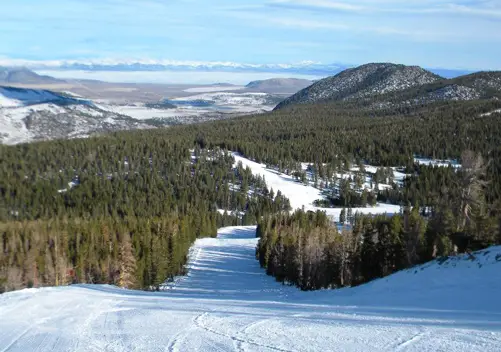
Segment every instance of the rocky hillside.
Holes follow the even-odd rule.
[[[343,102],[355,104],[359,108],[368,108],[373,109],[428,104],[443,101],[463,101],[483,99],[501,99],[501,72],[480,72],[466,75],[451,79],[446,79],[418,67],[389,64],[369,64],[353,69],[346,70],[335,76],[324,79],[301,91],[280,103],[275,109],[281,109],[292,105],[301,104],[331,102]]]
[[[8,87],[0,87],[0,143],[11,144],[59,138],[68,138],[85,137],[93,134],[118,130],[151,127],[127,116],[104,110],[87,100],[67,96],[62,94],[44,90],[25,89]]]
[[[475,90],[476,94],[482,99],[487,99],[495,97],[501,97],[501,71],[492,71],[490,72],[480,72],[467,75],[463,76],[443,82],[443,84],[451,85],[455,85],[468,88]]]
[[[444,79],[433,83],[415,87],[402,91],[395,92],[373,98],[371,102],[361,102],[361,104],[372,108],[379,107],[410,106],[427,104],[446,101],[465,101],[478,100],[501,99],[501,72],[494,72],[481,72],[470,74],[452,79]]]
[[[407,66],[388,63],[373,63],[346,70],[334,76],[323,79],[304,89],[279,104],[275,109],[280,109],[291,105],[365,98],[397,91],[402,91],[416,86],[420,86],[438,81],[443,78],[419,67],[415,66]]]

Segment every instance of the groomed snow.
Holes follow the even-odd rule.
[[[0,295],[0,351],[270,351],[469,351],[499,351],[501,344],[501,283],[498,277],[501,264],[495,257],[501,255],[501,247],[494,247],[484,254],[475,254],[477,260],[458,259],[441,264],[435,263],[400,273],[357,288],[332,291],[302,292],[294,288],[276,283],[272,277],[266,276],[255,259],[255,227],[233,227],[220,229],[218,238],[198,240],[192,248],[188,276],[179,280],[170,290],[154,293],[123,290],[110,286],[77,285],[66,287],[24,290]]]
[[[277,171],[268,169],[266,165],[257,163],[243,157],[237,153],[232,153],[237,164],[240,160],[244,167],[249,167],[253,174],[264,176],[268,187],[273,189],[275,193],[280,190],[282,194],[288,198],[293,209],[300,209],[304,206],[304,209],[313,211],[320,210],[324,211],[337,222],[342,208],[320,208],[313,205],[314,200],[322,199],[321,191],[311,186],[307,186],[294,180],[292,176],[279,173]],[[386,213],[391,214],[400,212],[400,206],[388,204],[378,203],[375,207],[357,208],[353,208],[353,213],[359,212],[365,214],[382,214]]]

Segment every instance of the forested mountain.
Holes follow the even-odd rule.
[[[385,108],[374,111],[361,109],[351,102],[302,105],[265,114],[190,126],[176,126],[166,129],[117,132],[97,138],[64,140],[0,147],[0,286],[8,290],[34,285],[51,285],[72,282],[110,283],[130,287],[149,289],[157,287],[164,280],[182,271],[188,248],[195,238],[215,234],[216,226],[259,222],[273,233],[273,222],[286,224],[276,228],[277,239],[296,229],[305,235],[324,226],[325,215],[318,215],[310,226],[303,215],[284,219],[282,213],[289,208],[287,199],[277,192],[266,188],[264,180],[233,163],[232,157],[223,151],[235,151],[284,172],[294,171],[300,161],[311,163],[317,171],[338,170],[351,165],[401,166],[408,175],[401,193],[382,192],[377,196],[396,199],[409,214],[409,223],[402,215],[403,231],[385,231],[387,219],[362,220],[364,225],[353,224],[353,238],[357,241],[376,233],[384,239],[388,232],[395,237],[389,243],[375,239],[377,253],[383,254],[399,241],[410,244],[405,251],[405,267],[438,255],[480,247],[499,242],[501,196],[501,101],[488,100],[436,102],[432,104]],[[459,159],[465,167],[461,172],[451,168],[440,169],[413,164],[415,155],[444,159]],[[346,267],[356,280],[343,279],[346,284],[357,284],[404,266],[393,261],[390,269],[361,275],[356,267]],[[321,230],[312,247],[324,254],[330,240],[325,241]],[[303,288],[333,287],[341,284],[330,281],[312,281]],[[365,258],[367,252],[342,252],[350,259]],[[279,253],[284,242],[273,240],[269,250]],[[333,239],[337,244],[337,229],[327,224]],[[294,248],[296,239],[286,243]],[[380,266],[378,256],[371,258]]]
[[[66,284],[71,282],[116,284],[124,287],[149,289],[157,287],[170,277],[182,273],[188,249],[196,238],[215,235],[218,226],[255,223],[262,214],[288,210],[288,201],[280,195],[266,189],[264,181],[239,165],[233,166],[233,158],[220,150],[209,152],[196,148],[191,152],[192,141],[144,133],[132,136],[125,135],[25,145],[16,147],[1,147],[0,160],[0,250],[0,290],[10,290],[24,287]]]
[[[501,72],[479,72],[451,79],[445,79],[418,67],[389,64],[370,64],[344,71],[337,75],[321,80],[290,97],[277,105],[276,110],[300,104],[322,103],[343,101],[373,110],[391,107],[401,107],[415,105],[429,104],[441,101],[460,101],[497,98],[501,97]]]
[[[416,66],[407,66],[388,63],[372,63],[343,71],[337,75],[323,79],[288,98],[278,105],[276,109],[280,109],[292,105],[332,101],[366,98],[395,91],[401,91],[415,86],[419,86],[437,81],[443,78]]]
[[[501,98],[501,72],[479,72],[451,79],[436,81],[436,82],[416,87],[399,92],[387,94],[374,98],[372,102],[367,101],[363,103],[366,107],[380,107],[396,105],[404,106],[428,104],[443,101],[460,101],[497,99]]]

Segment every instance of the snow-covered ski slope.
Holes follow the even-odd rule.
[[[501,279],[501,246],[476,254],[473,261],[463,257],[440,264],[433,263],[397,274],[356,288],[333,291],[302,292],[294,288],[279,284],[265,274],[254,257],[256,241],[254,227],[222,228],[217,239],[199,239],[192,248],[189,275],[164,292],[152,293],[122,290],[114,287],[85,285],[55,288],[31,289],[0,295],[0,351],[280,351],[501,351]]]
[[[290,200],[291,207],[295,210],[303,207],[307,210],[319,210],[324,211],[336,221],[339,219],[341,208],[323,208],[315,207],[312,203],[316,200],[322,199],[323,197],[319,189],[309,186],[303,184],[294,180],[292,176],[289,176],[267,168],[265,164],[260,164],[243,157],[237,153],[232,153],[236,163],[241,162],[244,167],[249,167],[254,175],[264,176],[268,187],[276,192],[280,190],[282,194]],[[382,214],[386,213],[391,214],[398,213],[401,208],[397,205],[378,203],[376,207],[357,208],[353,208],[353,213],[359,212],[365,214]]]

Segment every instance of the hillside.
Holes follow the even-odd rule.
[[[36,73],[26,68],[4,68],[0,67],[0,85],[11,84],[36,84],[34,85],[51,84],[64,83],[65,81],[48,76],[39,75]]]
[[[79,285],[55,288],[31,289],[0,295],[0,346],[10,351],[38,350],[43,351],[124,351],[137,350],[160,351],[318,351],[322,350],[357,351],[496,351],[501,343],[500,302],[501,284],[496,278],[501,268],[501,247],[494,247],[474,254],[475,260],[465,256],[434,262],[358,287],[334,291],[302,292],[292,287],[281,285],[265,275],[254,258],[255,227],[231,227],[218,230],[218,238],[197,240],[191,251],[188,275],[165,287],[165,291],[153,293],[124,290],[109,286]]]
[[[401,91],[415,86],[419,86],[437,81],[442,78],[417,66],[407,66],[388,63],[372,63],[356,67],[358,68],[348,69],[334,76],[323,79],[306,88],[280,103],[275,109],[280,109],[290,105],[316,103],[321,102],[366,98],[396,91]]]
[[[382,109],[428,104],[439,102],[464,101],[484,99],[501,99],[501,72],[478,72],[450,79],[444,79],[420,68],[389,64],[368,64],[357,68],[344,71],[335,76],[324,79],[301,91],[280,103],[274,110],[278,110],[289,106],[301,104],[329,103],[336,102],[357,108]]]
[[[312,81],[304,79],[288,78],[272,78],[272,79],[253,81],[246,85],[245,88],[249,90],[261,92],[280,94],[293,94],[311,85]]]
[[[107,132],[124,129],[143,128],[147,126],[127,116],[120,115],[100,108],[88,100],[76,98],[64,94],[43,90],[6,87],[0,87],[0,124],[2,128],[0,132],[0,143],[13,144],[48,139],[85,137],[92,134]]]
[[[461,101],[498,99],[501,98],[501,72],[492,71],[494,72],[480,72],[466,75],[451,79],[446,79],[423,85],[414,87],[403,91],[395,92],[374,98],[372,102],[366,102],[366,104],[382,104],[382,106],[399,105],[404,105],[429,104],[439,102]]]

